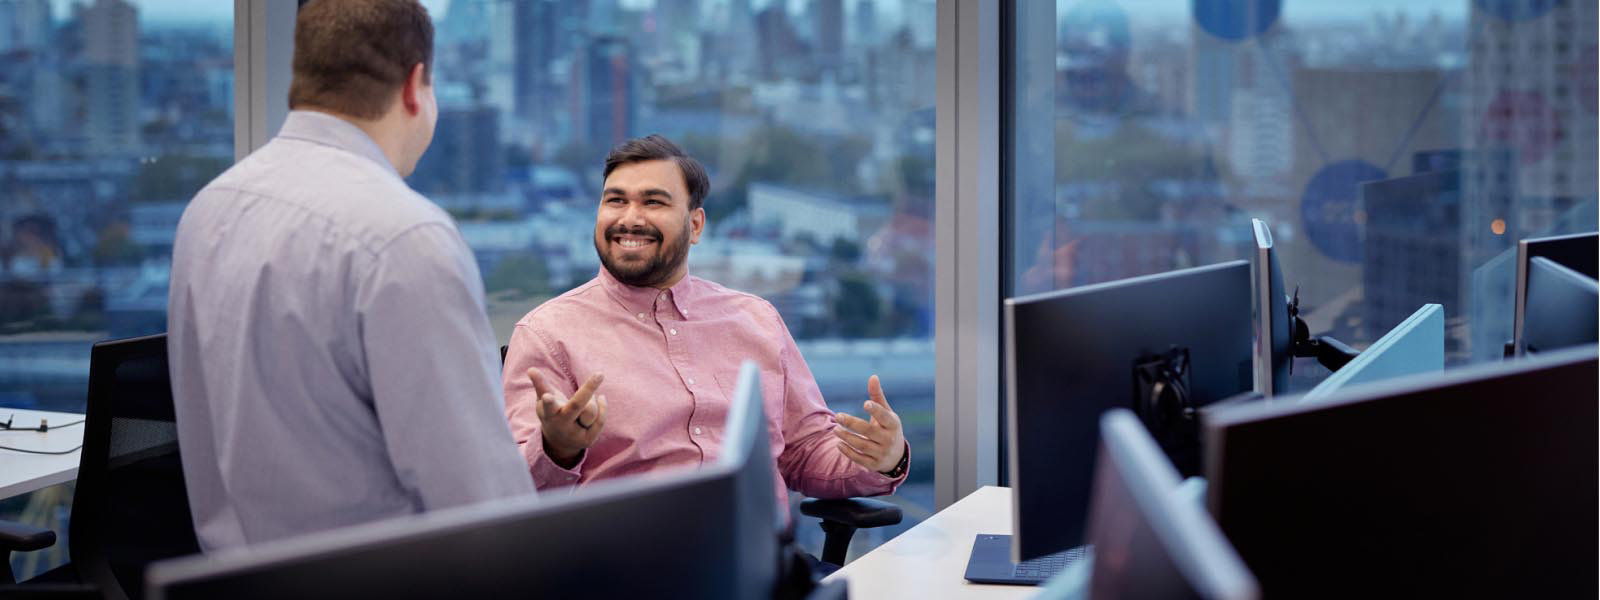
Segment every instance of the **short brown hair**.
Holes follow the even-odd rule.
[[[689,156],[670,140],[658,134],[653,134],[645,137],[626,140],[613,148],[606,157],[603,178],[607,177],[619,166],[639,162],[671,159],[677,164],[685,179],[685,185],[690,196],[689,210],[700,208],[709,189],[709,178],[705,170],[697,160]]]
[[[300,7],[296,21],[293,55],[293,74],[288,99],[290,108],[315,107],[362,119],[377,119],[390,109],[396,92],[402,88],[413,67],[422,63],[425,80],[431,79],[434,28],[426,9],[416,0],[314,0]]]

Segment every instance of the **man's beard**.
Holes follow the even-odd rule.
[[[663,237],[658,229],[647,225],[630,228],[618,225],[607,228],[602,238],[595,240],[595,248],[604,268],[617,280],[629,286],[642,287],[654,287],[668,280],[686,260],[690,227],[686,221],[683,233],[670,245],[663,245]],[[607,250],[616,246],[611,238],[625,234],[648,236],[655,240],[655,254],[646,260],[629,264],[622,264],[615,261]]]

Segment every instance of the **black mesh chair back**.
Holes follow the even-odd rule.
[[[200,552],[192,522],[181,466],[166,348],[166,334],[100,342],[92,348],[82,457],[70,518],[70,555],[82,582],[97,585],[108,598],[142,598],[145,567],[153,561]]]

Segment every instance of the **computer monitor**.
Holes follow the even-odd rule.
[[[1101,418],[1101,435],[1089,524],[1089,540],[1094,551],[1089,586],[1089,598],[1192,598],[1249,600],[1260,596],[1256,581],[1201,504],[1182,498],[1178,474],[1133,413],[1117,408]]]
[[[1012,561],[1019,562],[1083,545],[1100,415],[1111,408],[1134,408],[1135,398],[1149,398],[1151,390],[1141,371],[1155,359],[1187,357],[1187,374],[1187,407],[1171,403],[1171,385],[1162,405],[1135,408],[1182,472],[1199,470],[1197,431],[1193,426],[1197,407],[1252,390],[1251,288],[1249,263],[1243,260],[1005,300],[1003,315],[1007,348],[1005,364],[1009,462],[1013,497]]]
[[[1535,257],[1529,260],[1521,334],[1517,345],[1526,355],[1597,342],[1600,310],[1600,284],[1595,279],[1544,257]]]
[[[1267,398],[1287,392],[1293,353],[1293,323],[1288,313],[1289,301],[1282,273],[1274,247],[1272,234],[1267,224],[1261,219],[1252,219],[1255,248],[1251,255],[1252,293],[1252,315],[1254,331],[1254,359],[1255,391]]]
[[[211,556],[195,556],[156,564],[149,573],[151,598],[264,598],[447,597],[466,598],[690,596],[700,598],[758,598],[772,595],[777,581],[779,520],[774,507],[775,482],[756,368],[748,361],[741,369],[724,431],[725,452],[715,464],[671,473],[597,482],[575,490],[441,511],[289,539]]]
[[[1348,386],[1409,375],[1437,372],[1444,370],[1444,310],[1440,304],[1426,304],[1359,354],[1357,358],[1335,372],[1300,398],[1299,402],[1313,402],[1330,396]]]
[[[1591,346],[1531,358],[1380,382],[1347,390],[1317,403],[1249,403],[1207,413],[1208,509],[1269,597],[1595,597],[1600,462],[1597,458],[1597,354]]]
[[[1528,239],[1518,241],[1513,327],[1513,353],[1517,356],[1525,355],[1526,351],[1523,342],[1527,308],[1527,298],[1531,261],[1535,258],[1546,258],[1593,279],[1600,278],[1600,256],[1600,233],[1591,232],[1577,234]]]

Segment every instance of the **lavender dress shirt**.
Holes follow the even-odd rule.
[[[851,462],[836,447],[832,414],[778,312],[766,300],[688,275],[668,290],[623,285],[602,268],[596,278],[538,307],[518,322],[510,340],[504,376],[507,418],[537,487],[542,490],[676,467],[692,467],[715,462],[722,449],[725,420],[741,362],[750,359],[759,366],[763,401],[779,484],[813,497],[836,498],[892,493],[905,477],[891,478]],[[594,372],[605,374],[599,390],[609,401],[604,431],[572,470],[559,467],[545,454],[539,420],[535,413],[536,393],[525,373],[531,367],[568,397]],[[867,399],[863,380],[861,400]]]
[[[485,312],[482,285],[474,259],[449,216],[407,186],[375,143],[358,127],[327,114],[297,111],[290,114],[276,137],[203,188],[186,208],[176,233],[170,289],[168,353],[186,486],[199,541],[208,552],[433,509],[534,493],[502,415],[496,346]]]

